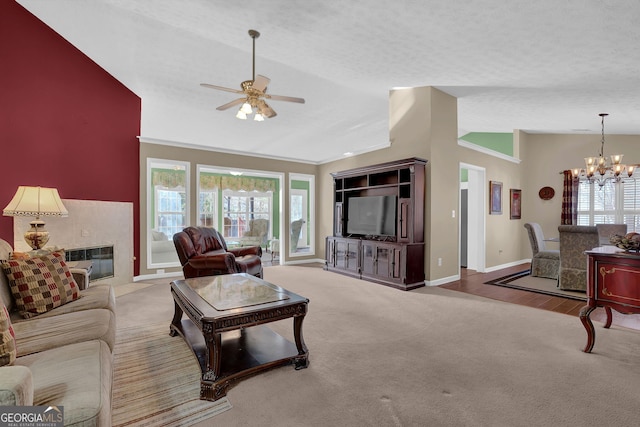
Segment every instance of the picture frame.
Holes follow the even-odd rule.
[[[521,189],[510,189],[510,219],[521,219]]]
[[[494,181],[490,181],[489,203],[490,209],[489,215],[502,215],[502,182]]]

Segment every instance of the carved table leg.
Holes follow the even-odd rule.
[[[595,342],[595,329],[591,320],[589,316],[595,308],[588,305],[580,309],[579,317],[587,332],[587,344],[583,351],[589,354],[592,350]]]
[[[307,368],[309,363],[308,360],[308,350],[304,341],[302,331],[302,326],[305,315],[294,317],[294,335],[296,346],[298,351],[298,355],[294,360],[296,370]]]
[[[612,310],[610,307],[606,306],[604,306],[607,318],[604,328],[610,328],[610,327],[612,323]]]
[[[183,313],[182,309],[175,299],[174,300],[174,316],[171,323],[170,328],[170,336],[174,336],[178,335],[178,332],[180,328],[180,325]]]

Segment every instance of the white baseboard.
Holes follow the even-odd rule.
[[[425,279],[425,285],[428,286],[438,286],[443,284],[452,282],[456,281],[460,279],[460,275],[459,274],[431,281],[426,281]]]
[[[522,259],[524,260],[515,261],[513,262],[500,265],[486,268],[484,272],[492,272],[498,270],[515,266],[526,263],[530,263],[532,259]]]

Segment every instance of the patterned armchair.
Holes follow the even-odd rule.
[[[266,247],[268,242],[269,220],[265,219],[253,219],[249,221],[249,230],[244,233],[240,240],[243,246],[257,246]]]
[[[527,229],[532,250],[531,272],[531,276],[547,278],[553,279],[557,279],[560,267],[560,250],[547,249],[545,244],[543,232],[539,224],[535,223],[526,223],[525,228]]]
[[[596,226],[559,225],[558,229],[559,231],[560,247],[560,273],[558,279],[558,287],[563,290],[578,290],[586,292],[587,282],[587,266],[588,258],[584,251],[590,250],[600,245],[598,232]]]
[[[305,222],[303,219],[299,219],[292,222],[291,225],[290,235],[291,239],[291,253],[296,252],[301,233],[302,227]]]

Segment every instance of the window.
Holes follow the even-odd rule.
[[[156,216],[155,220],[156,230],[168,236],[172,236],[186,227],[185,209],[186,203],[186,195],[184,187],[177,187],[170,189],[160,186],[155,186],[155,196],[156,204],[155,208]]]
[[[289,230],[289,257],[315,255],[315,246],[314,237],[315,221],[314,217],[315,207],[315,179],[314,175],[298,174],[293,173],[289,175],[289,215],[290,219]]]
[[[628,231],[640,231],[640,184],[635,180],[626,180],[618,183],[607,181],[604,185],[590,184],[586,181],[580,181],[578,195],[578,225],[613,224],[626,224]]]
[[[188,189],[189,163],[160,159],[147,159],[147,268],[169,267],[179,265],[179,260],[173,242],[173,235],[188,225],[189,221],[189,206]]]
[[[265,193],[257,192],[248,192],[225,190],[223,193],[224,237],[242,237],[245,231],[248,230],[250,220],[255,219],[267,219],[271,225],[273,220],[272,216],[273,194],[270,192]]]
[[[218,200],[217,191],[213,190],[200,190],[199,194],[198,213],[199,226],[217,228],[217,208]]]

